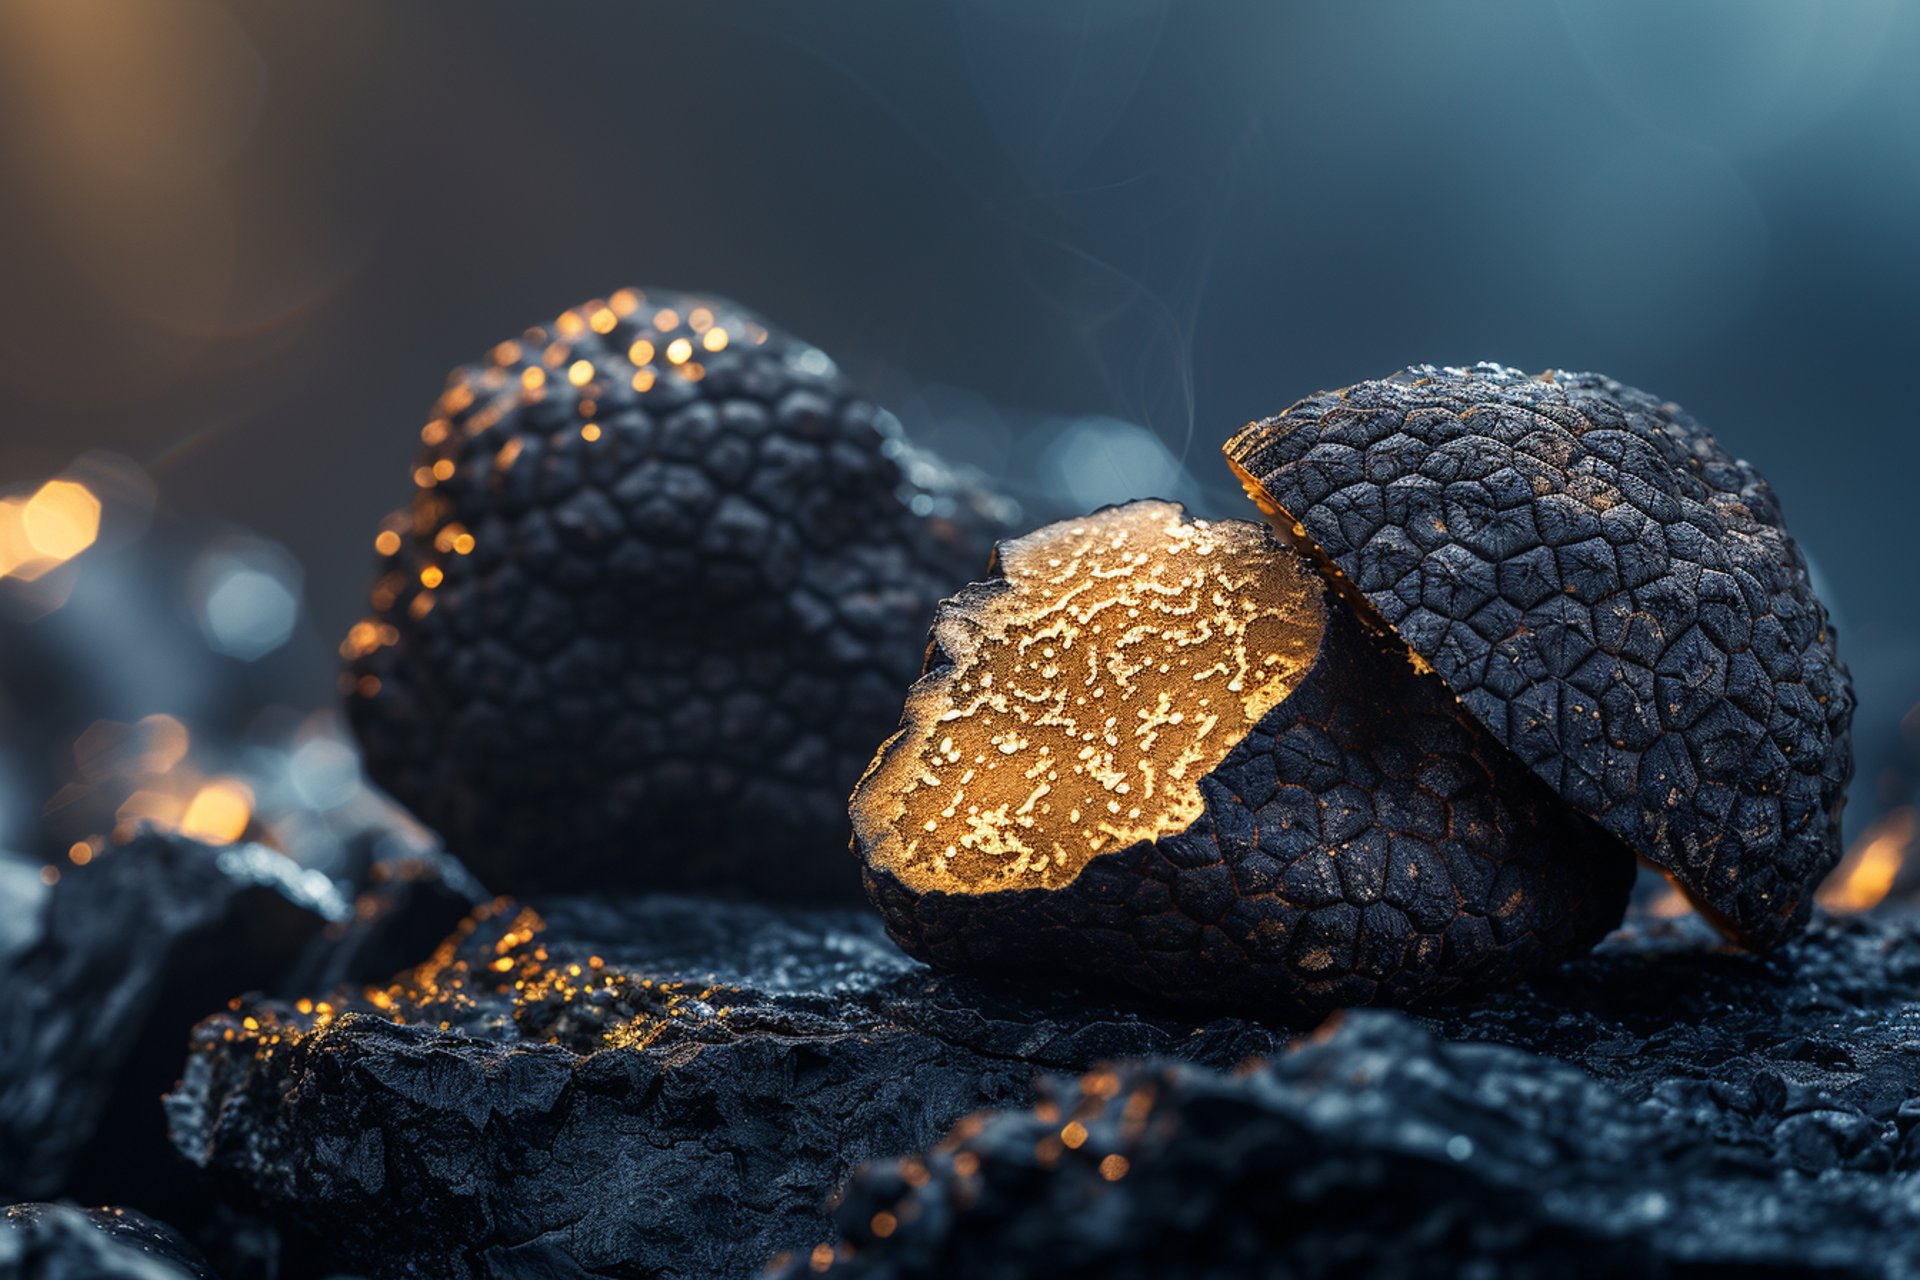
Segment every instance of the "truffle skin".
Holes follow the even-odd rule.
[[[1036,1070],[1084,1071],[1105,1058],[1166,1054],[1222,1067],[1281,1048],[1283,1036],[1250,1022],[1165,1020],[1084,998],[1040,1000],[983,990],[962,976],[933,973],[888,944],[872,911],[807,909],[665,895],[599,896],[547,899],[537,912],[501,903],[394,984],[320,1001],[247,1001],[199,1026],[178,1088],[166,1103],[176,1147],[226,1195],[264,1210],[338,1267],[376,1276],[574,1275],[745,1277],[826,1232],[826,1199],[859,1162],[920,1150],[974,1109],[1031,1102]]]
[[[1234,436],[1225,453],[1278,526],[1315,545],[1486,726],[1557,792],[1676,879],[1700,908],[1740,943],[1763,950],[1805,927],[1815,886],[1840,858],[1840,816],[1852,764],[1848,735],[1854,696],[1826,617],[1768,483],[1677,406],[1596,374],[1551,372],[1535,377],[1485,363],[1469,369],[1410,368],[1398,376],[1308,398]]]
[[[996,577],[941,605],[926,675],[911,692],[901,732],[885,745],[854,795],[855,852],[862,857],[869,893],[902,948],[937,965],[1037,982],[1071,980],[1120,989],[1168,1007],[1298,1021],[1341,1006],[1415,1002],[1461,988],[1509,982],[1588,948],[1620,919],[1634,871],[1631,856],[1551,794],[1461,710],[1437,680],[1416,670],[1401,647],[1372,633],[1268,530],[1242,521],[1210,522],[1213,529],[1252,535],[1276,571],[1237,590],[1263,601],[1295,580],[1321,604],[1324,626],[1290,692],[1239,733],[1217,764],[1194,782],[1201,801],[1181,826],[1087,858],[1070,880],[1045,887],[993,888],[990,877],[939,888],[900,859],[894,823],[900,780],[923,770],[918,753],[952,725],[953,699],[970,696],[965,663],[994,627],[994,601],[1032,590],[1025,567],[1061,561],[1086,527],[1148,509],[1185,521],[1176,503],[1136,503],[1030,533],[1001,547]],[[1104,653],[1087,620],[1079,664],[1107,671],[1123,652]],[[1089,561],[1088,580],[1110,577],[1107,566]],[[1002,670],[991,687],[1010,686]]]
[[[455,371],[423,432],[412,505],[383,526],[372,614],[348,633],[342,686],[373,777],[424,820],[496,891],[527,892],[573,887],[700,887],[819,899],[857,891],[845,861],[845,799],[918,667],[934,601],[981,565],[1006,504],[968,486],[901,438],[897,419],[857,394],[825,355],[720,298],[622,289],[494,349],[485,363]]]

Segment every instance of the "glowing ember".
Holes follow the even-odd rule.
[[[1874,823],[1857,841],[1817,894],[1819,905],[1835,913],[1860,913],[1879,905],[1887,896],[1920,831],[1920,813],[1910,806],[1894,810]]]
[[[193,797],[179,821],[179,832],[189,837],[216,844],[232,843],[242,838],[252,818],[253,794],[245,784],[234,778],[220,778],[207,783]]]

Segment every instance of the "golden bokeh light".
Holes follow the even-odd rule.
[[[196,792],[178,821],[178,829],[183,836],[214,844],[230,844],[242,838],[251,822],[254,798],[251,789],[238,779],[229,777],[211,780]]]
[[[102,503],[83,483],[58,479],[47,482],[25,500],[0,500],[0,578],[9,575],[25,580],[35,579],[93,546],[99,535]]]
[[[1817,902],[1827,910],[1842,914],[1861,913],[1879,905],[1888,895],[1920,832],[1920,812],[1910,806],[1894,810],[1873,823],[1857,840],[1817,893]]]
[[[30,544],[42,555],[57,560],[69,559],[92,545],[98,534],[101,506],[97,498],[83,485],[73,481],[53,480],[42,486],[27,502],[22,512],[22,523]]]

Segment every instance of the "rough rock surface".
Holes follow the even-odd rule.
[[[896,419],[858,394],[824,354],[723,299],[625,289],[495,348],[488,362],[456,371],[424,431],[413,502],[383,527],[372,614],[347,636],[344,687],[372,776],[429,824],[494,888],[515,894],[574,887],[747,889],[813,899],[858,894],[847,858],[846,795],[896,718],[899,694],[918,672],[935,600],[980,573],[1007,505],[978,492],[902,439]]]
[[[1840,857],[1839,816],[1852,766],[1848,734],[1854,698],[1829,625],[1770,486],[1677,406],[1596,374],[1554,372],[1535,377],[1484,363],[1471,369],[1413,368],[1396,377],[1310,397],[1234,436],[1225,451],[1264,502],[1277,504],[1276,524],[1322,552],[1481,720],[1558,792],[1674,876],[1743,943],[1765,949],[1805,926],[1815,885]]]
[[[82,1209],[62,1204],[24,1203],[0,1207],[0,1280],[213,1280],[214,1273],[188,1243],[172,1229],[132,1211],[121,1209]]]
[[[288,994],[383,980],[427,954],[473,910],[489,899],[484,889],[460,863],[438,847],[414,847],[365,861],[352,869],[358,890],[350,918],[330,920],[295,965],[271,987],[273,992]]]
[[[637,899],[560,899],[533,911],[502,904],[396,984],[320,1002],[249,1004],[203,1023],[169,1108],[175,1145],[227,1192],[369,1272],[451,1276],[574,1272],[701,1277],[754,1274],[775,1252],[820,1238],[826,1195],[861,1161],[920,1149],[978,1107],[1027,1103],[1036,1070],[1082,1070],[1103,1059],[1167,1054],[1224,1066],[1284,1044],[1281,1034],[1245,1023],[1156,1020],[1050,990],[1034,998],[936,974],[896,951],[869,912],[799,911],[667,896]]]
[[[1920,1275],[1920,990],[1920,924],[1820,920],[1804,938],[1766,960],[1703,947],[1697,938],[1626,935],[1541,983],[1416,1020],[1387,1013],[1353,1013],[1298,1047],[1230,1077],[1185,1066],[1138,1064],[1047,1083],[1037,1108],[971,1117],[930,1153],[868,1168],[853,1180],[835,1213],[836,1231],[788,1259],[784,1274],[908,1277],[1427,1275],[1577,1275]]]
[[[352,906],[326,878],[303,872],[290,860],[257,844],[214,847],[181,838],[148,834],[103,852],[86,866],[69,868],[45,900],[34,939],[0,971],[0,1190],[27,1197],[67,1194],[107,1197],[154,1211],[175,1178],[157,1100],[177,1076],[182,1039],[196,1020],[240,990],[270,985],[296,962],[330,921],[346,919]]]
[[[1001,575],[941,605],[926,676],[909,697],[906,720],[854,794],[855,850],[863,855],[869,891],[903,948],[944,968],[1075,978],[1179,1010],[1300,1019],[1348,1006],[1410,1003],[1466,988],[1508,983],[1589,948],[1619,922],[1635,872],[1631,854],[1558,798],[1466,714],[1435,677],[1415,671],[1402,648],[1371,633],[1336,599],[1319,606],[1324,586],[1287,550],[1267,542],[1276,567],[1247,596],[1309,592],[1317,632],[1288,694],[1244,730],[1223,713],[1210,732],[1233,743],[1218,764],[1190,783],[1201,799],[1188,825],[1090,857],[1067,882],[1041,888],[1039,875],[1003,876],[991,865],[978,885],[888,861],[919,825],[900,816],[899,787],[932,779],[924,759],[936,741],[966,740],[959,710],[998,698],[1072,728],[1058,756],[1029,761],[1050,730],[1014,722],[982,750],[984,765],[953,756],[971,780],[1003,762],[1034,798],[987,789],[990,776],[948,805],[972,804],[927,841],[966,839],[981,808],[1040,810],[1014,833],[1021,847],[1049,847],[1040,827],[1082,840],[1060,811],[1048,818],[1044,768],[1114,715],[1167,737],[1174,733],[1120,700],[1130,666],[1149,687],[1160,651],[1126,641],[1152,626],[1186,628],[1168,650],[1229,631],[1240,614],[1227,588],[1189,571],[1127,520],[1194,528],[1174,504],[1140,502],[1059,524],[1001,546]],[[1006,621],[1003,596],[1040,612],[1048,638],[1063,627],[1045,573],[1075,575],[1060,596],[1077,609],[1069,659],[1035,659],[1041,670],[994,671],[1000,651],[1038,649]],[[1155,556],[1171,562],[1132,609],[1099,554],[1116,537],[1115,561]],[[1080,668],[1095,704],[1092,714],[1075,712]],[[1233,520],[1199,526],[1224,536],[1258,528]],[[1094,763],[1110,771],[1132,767],[1125,748]],[[1112,604],[1112,634],[1101,634],[1095,598]],[[1200,686],[1183,670],[1174,692],[1191,698]],[[1209,653],[1195,664],[1233,671],[1238,664]],[[1199,563],[1228,561],[1229,551],[1213,547]],[[929,808],[957,793],[942,781]],[[1132,791],[1154,795],[1151,772]]]

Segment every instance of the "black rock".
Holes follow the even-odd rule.
[[[1233,1078],[1187,1066],[1140,1064],[1047,1083],[1039,1107],[970,1118],[932,1152],[863,1170],[835,1210],[834,1231],[787,1260],[785,1274],[913,1277],[1425,1275],[1804,1274],[1903,1276],[1919,1273],[1920,1186],[1913,1174],[1920,1151],[1920,924],[1817,919],[1807,936],[1768,960],[1704,948],[1680,936],[1628,934],[1534,986],[1415,1019],[1384,1013],[1351,1014],[1295,1048]]]
[[[0,1280],[213,1280],[214,1274],[201,1256],[173,1229],[128,1209],[82,1209],[63,1204],[23,1203],[0,1207]]]
[[[371,857],[353,869],[359,889],[349,918],[330,920],[292,969],[272,988],[279,993],[294,993],[381,980],[416,962],[458,926],[469,913],[488,899],[485,891],[463,865],[435,845],[410,845],[378,857]]]
[[[1920,1114],[1920,916],[1846,918],[1817,914],[1802,940],[1764,958],[1702,943],[1696,930],[1647,924],[1615,936],[1594,953],[1526,986],[1423,1012],[1428,1026],[1452,1038],[1498,1041],[1574,1063],[1653,1112],[1712,1132],[1718,1148],[1802,1172],[1920,1170],[1920,1150],[1906,1140]]]
[[[331,881],[260,845],[207,846],[184,838],[145,834],[67,870],[45,900],[32,939],[0,969],[0,1190],[22,1197],[68,1194],[166,1213],[174,1206],[178,1179],[157,1100],[177,1076],[181,1044],[195,1020],[240,991],[275,983],[332,920],[346,920],[352,907]]]
[[[899,695],[917,674],[935,601],[985,568],[992,537],[1010,508],[904,441],[895,418],[858,393],[824,354],[722,298],[624,289],[495,348],[487,361],[455,371],[423,432],[411,503],[382,526],[371,614],[348,632],[342,686],[373,777],[413,810],[492,886],[519,894],[612,887],[766,893],[814,900],[857,897],[857,876],[847,856],[846,795],[896,719]]]
[[[627,1275],[750,1275],[774,1255],[822,1237],[826,1197],[859,1162],[920,1149],[978,1107],[1028,1103],[1037,1070],[1083,1070],[1104,1059],[1166,1054],[1223,1066],[1281,1047],[1282,1035],[1247,1023],[1159,1020],[1047,990],[1039,999],[934,973],[895,950],[868,913],[790,910],[663,896],[638,899],[562,899],[535,911],[504,905],[484,912],[421,967],[390,986],[317,1001],[251,1003],[199,1026],[181,1084],[168,1102],[175,1145],[232,1196],[336,1253],[334,1262],[380,1274],[461,1275],[594,1271]]]

